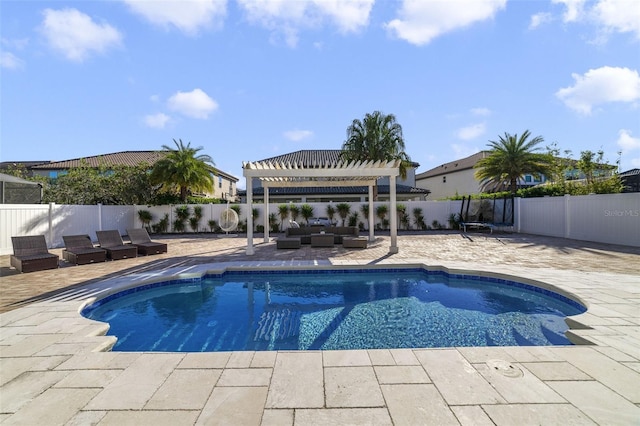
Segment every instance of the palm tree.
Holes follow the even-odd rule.
[[[165,157],[156,162],[151,173],[151,181],[160,184],[169,189],[178,187],[181,201],[186,202],[187,197],[189,190],[196,191],[208,191],[212,190],[214,183],[214,179],[213,174],[215,170],[213,166],[213,160],[210,156],[202,154],[198,155],[198,152],[202,150],[202,147],[194,148],[190,146],[190,143],[184,144],[180,138],[177,142],[174,138],[177,150],[164,144],[162,149],[167,153]]]
[[[309,218],[313,217],[314,213],[314,207],[306,203],[302,205],[301,210],[301,214],[307,224],[308,224],[309,220]]]
[[[401,125],[396,122],[396,117],[392,114],[385,114],[379,111],[366,114],[363,120],[355,119],[347,129],[347,139],[343,144],[340,158],[344,161],[389,161],[400,160],[399,172],[402,179],[406,178],[408,169],[411,163],[410,157],[405,152],[405,145]],[[374,188],[374,200],[377,199],[377,184]]]
[[[542,174],[549,174],[551,167],[548,155],[534,152],[539,148],[535,147],[544,141],[540,135],[528,141],[531,134],[527,129],[519,138],[517,134],[511,135],[505,132],[504,137],[500,136],[498,141],[490,141],[488,145],[492,148],[488,156],[478,161],[475,166],[479,170],[475,171],[475,177],[481,182],[483,190],[496,189],[502,186],[507,186],[514,195],[517,190],[517,182],[524,174],[532,174],[538,176]]]
[[[287,217],[288,217],[289,211],[289,206],[286,204],[280,204],[278,207],[279,214],[281,221],[281,230],[284,230],[284,222]]]
[[[340,203],[336,205],[336,208],[338,212],[338,213],[342,220],[342,226],[346,226],[346,220],[350,212],[350,205],[347,203]]]

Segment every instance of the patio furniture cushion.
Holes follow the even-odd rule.
[[[144,228],[135,228],[133,229],[127,229],[127,233],[131,243],[137,247],[138,253],[143,255],[167,253],[167,244],[158,242],[152,241],[146,229]]]
[[[137,247],[133,245],[125,245],[120,235],[118,230],[108,230],[104,231],[95,231],[101,248],[105,249],[107,252],[107,259],[116,260],[127,258],[133,258],[137,257]]]
[[[334,243],[334,234],[326,233],[324,234],[312,234],[310,238],[311,238],[311,247],[333,247]]]
[[[298,238],[291,238],[281,237],[283,238],[278,238],[276,243],[277,245],[277,249],[297,249],[301,248],[301,240]]]
[[[344,237],[342,243],[343,247],[346,248],[367,248],[367,238],[365,237]]]
[[[59,256],[49,253],[44,235],[38,235],[34,236],[21,236],[11,237],[14,252],[10,257],[10,264],[22,273],[31,272],[42,270],[58,268],[58,264]]]
[[[65,248],[62,253],[64,260],[72,264],[80,265],[97,262],[102,262],[106,261],[107,253],[105,249],[94,247],[89,235],[71,235],[62,237],[65,245]]]

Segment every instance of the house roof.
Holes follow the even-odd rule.
[[[84,164],[90,167],[125,165],[126,166],[134,166],[145,163],[152,165],[161,159],[166,155],[166,151],[123,151],[119,152],[99,155],[54,162],[49,162],[32,166],[31,169],[36,170],[67,170],[73,168],[80,167]],[[216,173],[232,181],[236,182],[240,179],[216,168]]]
[[[626,171],[619,174],[619,177],[627,177],[631,176],[640,175],[640,169],[636,168]]]
[[[84,165],[91,167],[122,165],[129,166],[135,166],[142,163],[153,164],[166,155],[161,151],[124,151],[114,153],[83,157],[68,160],[52,162],[33,166],[32,169],[37,170],[66,170]]]
[[[260,162],[265,162],[291,164],[295,164],[304,167],[319,167],[330,164],[335,164],[340,162],[340,158],[341,149],[322,149],[318,150],[301,150],[273,157],[257,161]],[[415,168],[419,167],[419,163],[412,162],[411,166]]]
[[[470,156],[443,164],[427,171],[416,175],[416,180],[443,175],[448,173],[457,172],[463,170],[472,169],[478,161],[488,155],[488,151],[481,151]]]

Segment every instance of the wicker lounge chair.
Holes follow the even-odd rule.
[[[80,265],[97,262],[102,262],[106,261],[107,253],[105,249],[94,247],[89,235],[71,235],[62,237],[65,245],[65,248],[62,253],[63,259],[68,262],[73,264]]]
[[[14,253],[10,257],[10,264],[22,273],[58,268],[58,264],[59,256],[49,253],[44,235],[31,236],[11,237]]]
[[[151,240],[147,231],[145,228],[136,228],[134,229],[127,229],[127,234],[130,239],[132,244],[136,246],[138,250],[138,254],[144,255],[166,253],[167,251],[167,244],[158,242],[155,242]]]
[[[108,230],[104,231],[95,231],[101,248],[105,249],[107,252],[107,259],[116,260],[127,258],[133,258],[137,257],[137,247],[133,245],[125,245],[120,235],[118,230]]]

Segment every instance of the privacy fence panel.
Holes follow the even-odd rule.
[[[515,199],[515,232],[625,245],[640,247],[640,193],[623,194],[552,197],[524,199]],[[172,232],[176,206],[102,206],[2,204],[0,208],[0,256],[12,253],[11,236],[34,235],[40,234],[45,236],[50,247],[62,247],[62,235],[87,234],[95,241],[95,230],[117,229],[124,236],[127,228],[143,226],[138,217],[138,210],[149,210],[153,217],[152,224],[157,224],[166,214],[169,220],[168,232]],[[461,201],[403,201],[410,219],[409,229],[416,229],[413,212],[415,208],[420,208],[426,224],[432,227],[434,220],[446,227],[450,215],[460,213]],[[209,231],[209,219],[219,222],[221,212],[227,208],[226,204],[201,204],[203,216],[198,226],[198,231]],[[307,203],[314,207],[314,217],[326,217],[327,203]],[[368,219],[363,216],[360,209],[361,203],[351,203],[351,212],[358,211],[358,221],[369,227]],[[264,224],[265,205],[255,204],[259,212],[253,226]],[[249,212],[247,205],[240,204],[240,221],[245,221]],[[268,213],[275,213],[279,224],[278,204],[270,204]],[[380,222],[374,211],[374,226]],[[389,203],[375,202],[374,208],[385,203],[389,208]],[[187,233],[192,231],[188,222],[185,229]],[[336,214],[334,220],[341,223],[340,217]],[[301,215],[298,220],[304,223]],[[192,212],[194,205],[189,205]],[[388,211],[386,219],[390,218]]]

